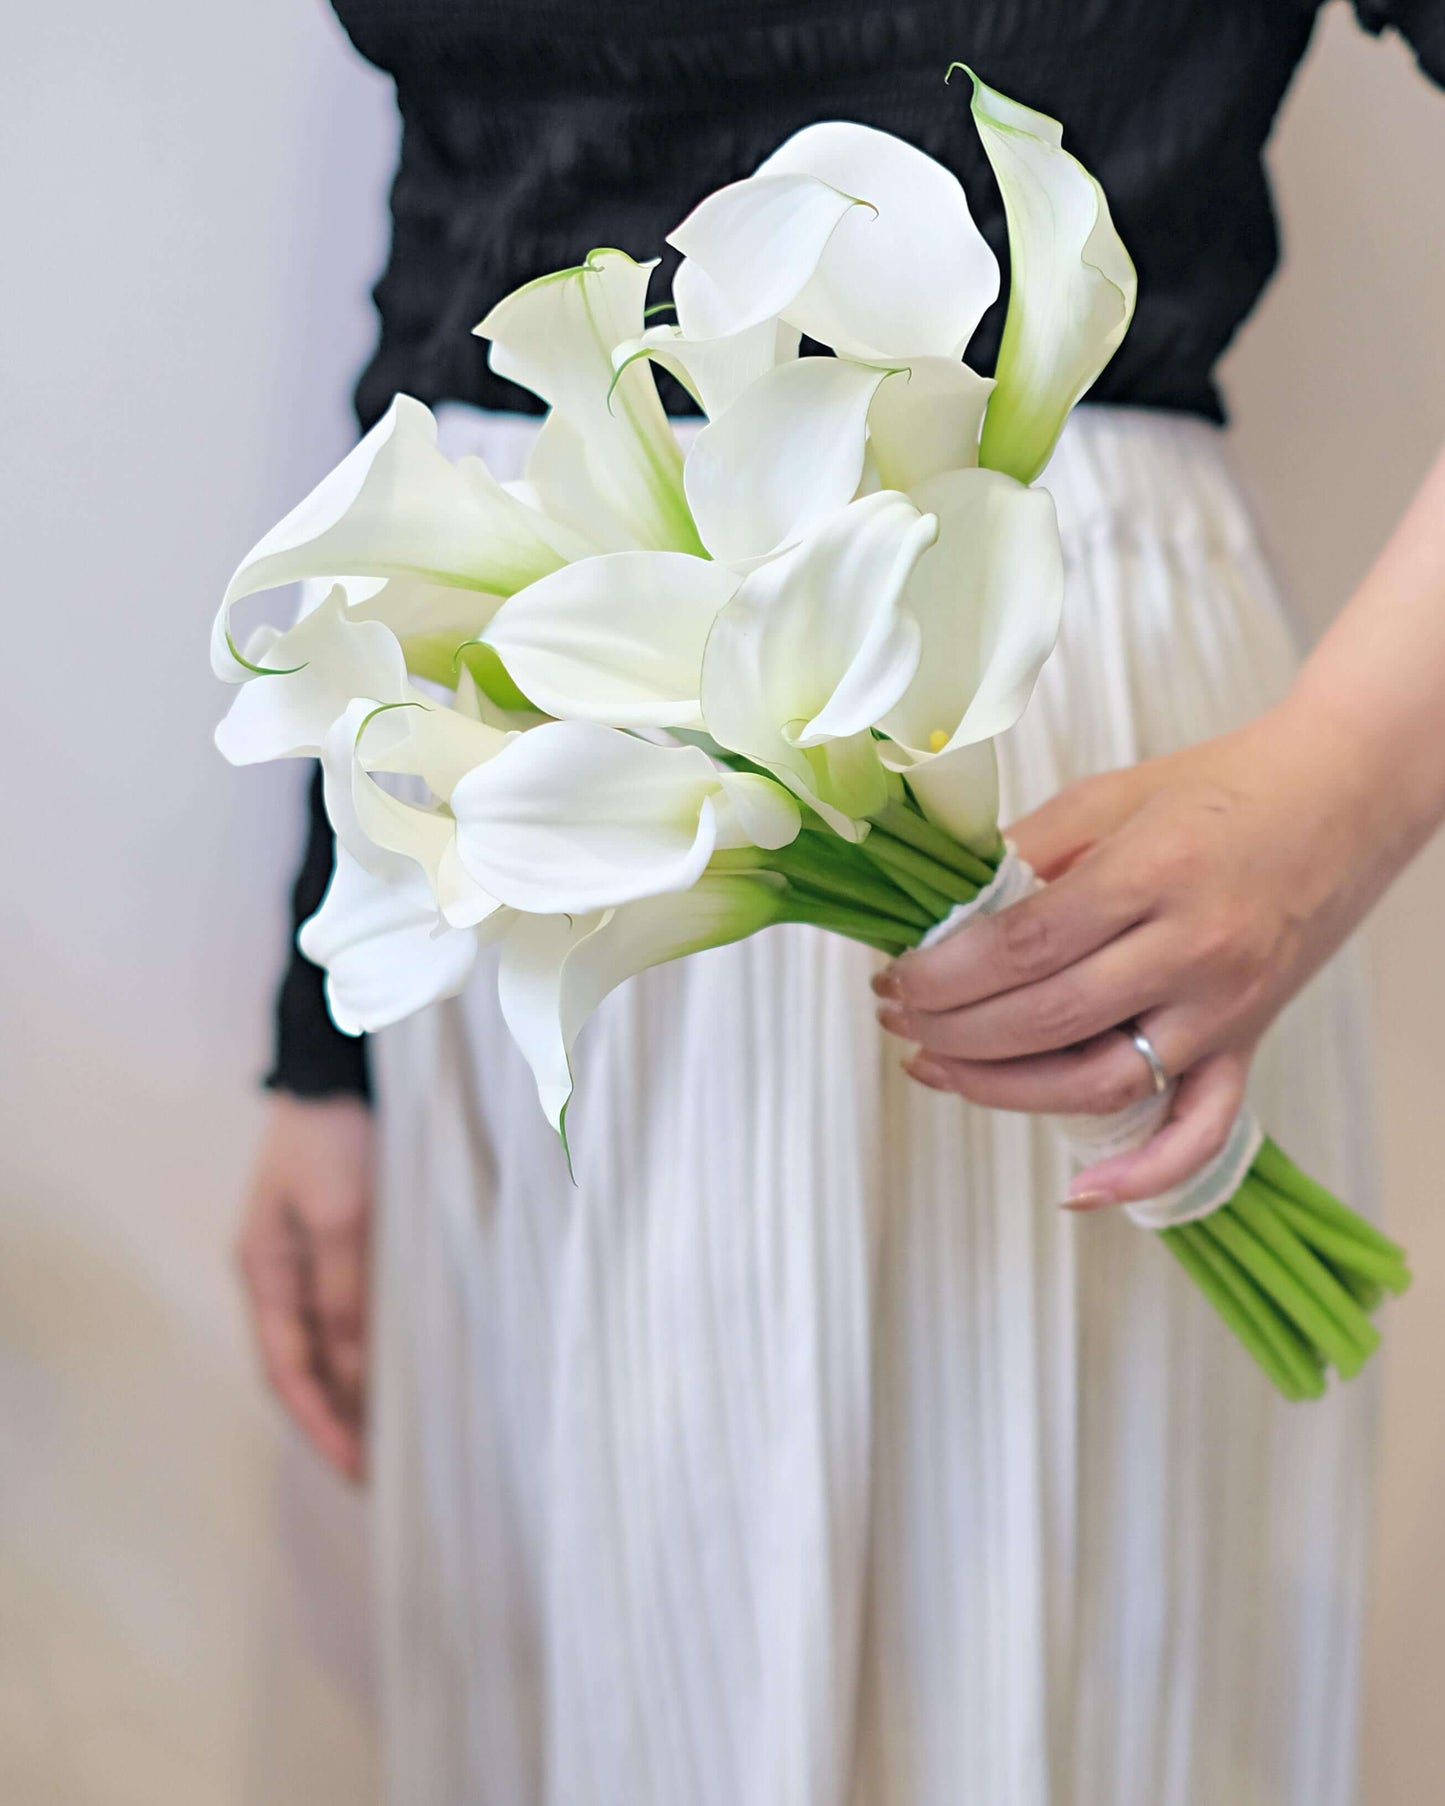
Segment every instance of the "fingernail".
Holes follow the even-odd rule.
[[[906,1014],[902,1007],[891,1001],[879,1005],[875,1013],[880,1025],[891,1033],[901,1033]]]
[[[915,1054],[901,1062],[903,1070],[918,1082],[931,1088],[940,1089],[947,1089],[947,1076],[943,1068],[927,1055]]]
[[[1060,1208],[1075,1212],[1090,1212],[1117,1204],[1118,1200],[1113,1194],[1102,1190],[1087,1190],[1070,1196]]]
[[[894,967],[890,965],[874,975],[870,981],[874,993],[880,997],[889,998],[898,996],[898,987]]]

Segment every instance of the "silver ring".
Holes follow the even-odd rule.
[[[1170,1082],[1168,1073],[1157,1051],[1150,1040],[1137,1025],[1127,1024],[1122,1026],[1125,1033],[1129,1035],[1135,1048],[1144,1059],[1150,1071],[1154,1094],[1159,1095],[1166,1091]]]

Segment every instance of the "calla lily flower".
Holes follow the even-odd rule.
[[[412,695],[402,648],[389,627],[377,620],[355,621],[349,613],[345,588],[338,584],[287,632],[260,627],[246,649],[253,679],[238,688],[228,712],[214,734],[219,751],[233,764],[243,765],[277,758],[318,755],[328,732],[356,695],[375,697],[391,704]]]
[[[715,559],[749,561],[796,542],[848,504],[856,494],[864,472],[866,427],[873,397],[890,372],[846,360],[810,357],[785,364],[755,380],[729,409],[698,432],[685,462],[686,492],[703,541]]]
[[[230,609],[235,602],[258,591],[310,578],[404,577],[503,596],[591,550],[586,541],[524,504],[496,482],[479,458],[465,457],[453,465],[436,447],[436,422],[428,409],[408,396],[398,396],[384,417],[316,488],[250,551],[231,580],[213,630],[212,662],[215,673],[226,681],[244,681],[251,669],[236,656],[230,629]]]
[[[998,264],[972,219],[964,191],[954,175],[913,145],[864,125],[832,122],[809,125],[789,139],[748,178],[709,195],[668,238],[685,257],[673,285],[679,325],[688,339],[717,338],[738,333],[774,317],[848,356],[869,360],[929,355],[958,358],[999,289]]]
[[[699,692],[704,647],[718,613],[737,587],[739,576],[725,565],[680,553],[633,551],[600,556],[568,567],[524,589],[504,604],[481,637],[500,657],[510,677],[541,710],[562,719],[595,721],[626,728],[702,727]]]
[[[497,756],[514,737],[454,709],[433,707],[421,701],[387,706],[359,697],[353,700],[327,736],[321,751],[326,808],[338,841],[361,863],[389,871],[395,857],[410,861],[426,875],[435,914],[453,928],[470,928],[493,914],[500,906],[459,860],[456,820],[444,802],[416,803],[377,783],[377,772],[420,779],[434,799],[446,799],[467,772]]]
[[[618,346],[613,356],[614,366],[619,372],[638,357],[648,357],[675,377],[692,396],[706,416],[715,420],[760,376],[797,358],[800,340],[798,331],[773,318],[725,337],[688,340],[677,324],[661,324],[646,328],[641,337]]]
[[[919,629],[922,650],[911,680],[895,704],[877,718],[886,739],[878,745],[885,764],[905,775],[926,813],[969,844],[991,844],[998,800],[991,741],[1018,721],[1057,636],[1063,593],[1062,555],[1053,502],[1046,490],[1026,488],[1001,472],[978,469],[943,473],[917,486],[911,500],[938,519],[937,541],[913,569],[902,604]]]
[[[620,531],[632,546],[698,552],[700,548],[681,488],[681,453],[645,359],[614,372],[614,350],[643,335],[646,289],[655,261],[640,265],[620,250],[594,250],[583,265],[534,280],[497,304],[474,330],[492,341],[489,364],[496,373],[524,386],[547,402],[553,412],[544,433],[548,444],[528,466],[527,479],[546,508],[555,493],[569,518],[585,517],[594,528],[593,542],[612,547]]]
[[[799,546],[752,571],[717,618],[703,661],[702,702],[707,729],[718,743],[765,766],[847,838],[858,838],[858,822],[884,804],[889,786],[870,730],[903,697],[917,669],[921,644],[920,628],[902,602],[913,573],[937,535],[938,522],[900,494],[880,491],[850,504]]]
[[[955,359],[921,356],[887,368],[840,358],[806,358],[757,377],[731,409],[702,429],[689,451],[684,472],[687,494],[703,540],[714,557],[744,564],[795,542],[869,488],[908,490],[939,472],[978,464],[980,429],[993,384]]]
[[[785,790],[765,777],[718,768],[699,747],[659,745],[591,722],[549,722],[515,738],[494,758],[463,776],[451,793],[460,861],[476,882],[503,903],[531,913],[585,913],[652,895],[685,891],[698,880],[716,851],[747,846],[775,848],[794,840],[801,824],[797,805]]]
[[[613,909],[578,915],[531,915],[514,918],[501,948],[498,994],[506,1025],[532,1070],[547,1119],[566,1142],[565,1117],[573,1086],[571,1058],[578,1032],[603,998],[623,981],[652,966],[746,937],[773,922],[781,901],[782,888],[772,875],[707,873],[683,893],[644,898]]]
[[[973,83],[972,115],[1000,188],[1007,216],[1011,265],[1010,292],[993,393],[983,425],[982,463],[1031,483],[1047,463],[1067,415],[1113,356],[1132,319],[1137,287],[1135,268],[1113,225],[1106,199],[1095,178],[1063,147],[1060,123],[1000,94],[968,72]]]
[[[337,1027],[349,1035],[378,1031],[439,1000],[459,993],[473,972],[480,935],[475,929],[457,930],[439,927],[436,904],[421,870],[395,854],[386,863],[360,863],[344,843],[338,842],[334,872],[319,910],[301,928],[297,943],[307,958],[325,970],[328,1009]]]

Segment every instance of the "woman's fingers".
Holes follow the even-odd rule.
[[[877,1007],[878,1021],[889,1031],[932,1053],[965,1061],[1007,1060],[1069,1049],[1151,1008],[1174,989],[1188,953],[1173,946],[1170,932],[1151,923],[1118,938],[1060,973],[969,1005],[943,1010],[924,1010],[886,999]]]
[[[1231,1049],[1206,1057],[1185,1074],[1176,1092],[1169,1117],[1150,1141],[1138,1150],[1102,1161],[1081,1172],[1074,1181],[1068,1208],[1088,1210],[1153,1198],[1188,1179],[1220,1152],[1242,1104],[1252,1050]]]
[[[1076,1048],[1008,1061],[960,1060],[920,1051],[903,1062],[910,1075],[930,1088],[952,1092],[980,1106],[1013,1111],[1060,1115],[1109,1115],[1150,1095],[1153,1077],[1127,1035],[1112,1029]]]
[[[359,1472],[362,1455],[361,1428],[364,1413],[367,1313],[367,1260],[363,1220],[350,1220],[325,1225],[310,1232],[310,1289],[319,1364],[334,1409],[349,1434],[348,1471]]]
[[[1142,919],[1148,900],[1129,861],[1117,858],[1111,849],[1103,848],[1044,890],[992,916],[979,918],[930,949],[906,953],[873,980],[877,994],[910,1008],[934,1012],[963,1007],[1040,982],[1069,968],[1115,939]]]
[[[307,1296],[305,1249],[288,1226],[279,1204],[262,1208],[254,1204],[239,1250],[240,1264],[251,1307],[251,1319],[260,1357],[269,1383],[301,1431],[326,1460],[347,1475],[357,1471],[357,1439],[332,1400],[317,1370],[315,1340]]]

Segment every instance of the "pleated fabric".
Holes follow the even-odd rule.
[[[582,1039],[571,1127],[575,1188],[500,1021],[487,972],[466,995],[379,1037],[383,1159],[374,1445],[388,1799],[406,1806],[1347,1806],[1352,1801],[1373,1394],[1368,1377],[1311,1406],[1280,1402],[1154,1238],[1121,1219],[1061,1213],[1071,1167],[1047,1122],[981,1111],[912,1084],[873,1017],[868,952],[820,932],[788,926],[644,975],[609,998]],[[1294,665],[1290,632],[1216,428],[1184,417],[1083,408],[1045,478],[1058,501],[1069,565],[1064,633],[1027,716],[1002,747],[1007,812],[1022,812],[1082,775],[1159,754],[1247,720],[1282,694]],[[1362,1207],[1370,1204],[1369,1117],[1354,974],[1338,961],[1285,1011],[1255,1062],[1253,1101],[1283,1145]],[[512,475],[531,427],[476,415],[445,423]]]

